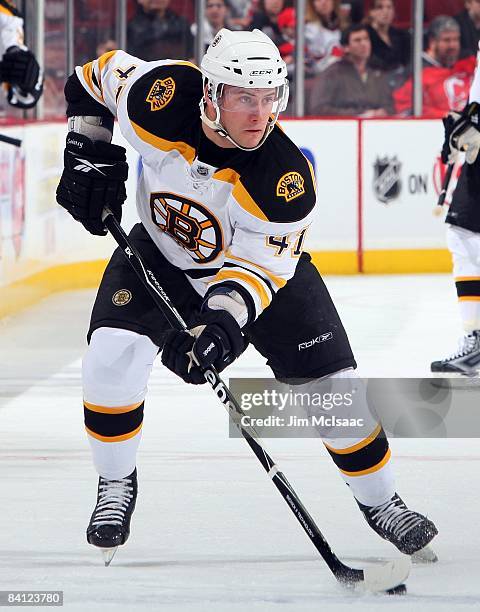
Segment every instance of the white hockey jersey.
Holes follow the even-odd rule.
[[[18,46],[24,48],[23,42],[24,43],[23,20],[12,3],[7,0],[0,0],[0,59],[8,48],[14,46]]]
[[[70,79],[77,79],[90,97],[91,109],[82,95],[68,100],[68,115],[105,114],[106,108],[117,119],[121,132],[142,157],[143,169],[139,180],[136,204],[141,221],[161,253],[173,264],[184,271],[196,291],[202,296],[221,285],[234,289],[243,297],[249,310],[249,321],[254,320],[270,303],[274,295],[293,275],[301,252],[306,230],[311,221],[316,198],[312,166],[277,124],[260,149],[249,152],[218,147],[205,136],[201,127],[199,105],[203,91],[200,69],[188,62],[168,60],[147,63],[122,51],[112,51],[77,69]]]

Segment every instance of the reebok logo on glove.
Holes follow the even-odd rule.
[[[206,357],[211,351],[211,350],[216,348],[215,343],[213,342],[211,342],[209,346],[204,350],[202,354]]]
[[[75,158],[81,164],[74,166],[74,170],[82,171],[87,173],[91,170],[96,171],[105,176],[107,175],[98,168],[105,167],[111,167],[115,164],[107,164],[103,163],[95,164],[85,159]]]

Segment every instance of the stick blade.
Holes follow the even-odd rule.
[[[399,586],[405,581],[409,574],[411,569],[411,560],[409,556],[404,556],[397,559],[366,567],[363,571],[364,573],[364,580],[363,584],[365,589],[370,592],[378,592],[387,591]]]

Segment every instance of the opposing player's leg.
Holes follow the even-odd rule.
[[[140,443],[145,395],[152,366],[163,342],[163,336],[171,328],[141,284],[122,253],[117,249],[110,260],[101,283],[94,306],[88,336],[89,346],[83,361],[83,379],[85,424],[92,451],[94,465],[99,475],[96,504],[87,529],[87,542],[106,550],[114,551],[128,539],[131,519],[137,495],[136,453]],[[142,253],[148,266],[158,277],[181,311],[193,316],[201,300],[182,273],[164,259],[141,226],[135,226],[129,237]],[[111,551],[106,558],[106,563],[114,555]]]
[[[457,226],[447,226],[447,243],[453,259],[455,285],[457,293],[464,334],[460,339],[456,350],[442,359],[431,363],[431,371],[445,373],[452,372],[467,375],[476,375],[480,367],[480,234]]]
[[[345,407],[339,416],[357,419],[363,426],[352,431],[335,424],[319,428],[318,432],[344,480],[348,485],[369,525],[382,537],[388,540],[404,553],[411,554],[423,549],[437,532],[433,523],[420,513],[408,509],[396,492],[388,440],[376,416],[369,408],[363,383],[353,371],[356,365],[345,330],[323,281],[307,255],[303,253],[293,278],[276,295],[270,306],[248,330],[250,340],[267,361],[277,379],[295,385],[296,389],[323,397],[325,392],[338,389],[356,396],[351,408]]]

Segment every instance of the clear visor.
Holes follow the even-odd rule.
[[[280,86],[273,88],[263,88],[253,89],[221,84],[217,92],[217,103],[220,109],[229,112],[258,112],[264,114],[276,114],[283,99],[285,91],[285,86]]]

